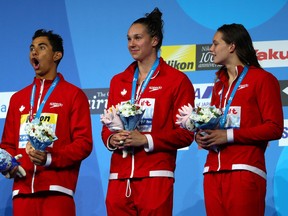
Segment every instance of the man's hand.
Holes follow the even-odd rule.
[[[46,163],[47,158],[47,154],[48,153],[37,150],[31,150],[33,151],[29,151],[28,155],[32,163],[34,163],[36,165],[40,166],[44,166]]]
[[[46,163],[47,157],[47,153],[42,151],[36,150],[35,150],[30,142],[27,142],[26,147],[26,152],[28,155],[32,163],[36,164],[34,165],[44,166]]]

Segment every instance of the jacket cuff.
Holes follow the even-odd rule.
[[[144,147],[144,150],[147,152],[152,152],[154,149],[154,144],[152,136],[149,134],[144,134],[146,137],[148,141],[148,147]]]
[[[227,129],[227,142],[229,143],[233,143],[234,141],[234,130],[232,127],[231,129]]]
[[[112,133],[108,138],[106,144],[107,149],[111,151],[113,151],[117,149],[117,147],[114,147],[110,145],[110,139],[113,135]]]
[[[52,159],[51,152],[50,154],[48,151],[47,156],[46,162],[44,166],[46,167],[50,166],[51,162],[52,164]]]

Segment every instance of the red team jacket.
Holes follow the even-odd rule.
[[[75,192],[80,164],[82,160],[88,156],[92,150],[92,136],[90,114],[88,100],[83,91],[77,87],[65,81],[62,75],[58,73],[60,80],[58,84],[48,99],[41,114],[41,119],[57,126],[55,133],[58,138],[52,146],[47,147],[48,155],[46,166],[37,166],[32,164],[25,150],[28,139],[24,130],[25,124],[28,120],[30,105],[30,98],[33,84],[36,84],[35,102],[33,113],[35,114],[38,108],[38,100],[42,101],[52,82],[49,80],[34,79],[32,84],[14,94],[11,98],[9,108],[6,119],[2,140],[0,147],[5,149],[13,155],[21,154],[24,156],[20,160],[21,166],[25,169],[27,176],[23,178],[15,177],[13,188],[13,196],[20,194],[29,194],[41,191],[58,191],[72,196]]]
[[[213,151],[209,151],[204,169],[204,173],[217,171],[230,170],[248,170],[266,178],[266,170],[264,154],[269,141],[281,138],[283,130],[283,114],[280,93],[280,89],[278,81],[273,75],[262,69],[251,66],[248,71],[237,90],[234,98],[231,104],[228,116],[229,116],[228,122],[225,126],[233,130],[234,140],[231,145],[225,145],[225,147],[221,147],[219,153]],[[219,81],[215,83],[212,96],[211,105],[223,108],[223,104],[226,104],[236,82],[235,80],[229,88],[228,79],[224,71],[219,71]],[[243,72],[243,67],[238,66],[238,75]],[[220,95],[222,94],[222,100],[220,105]]]
[[[146,109],[143,118],[146,121],[139,127],[144,129],[141,131],[148,136],[148,138],[153,144],[149,146],[149,150],[145,151],[143,147],[135,149],[134,155],[130,154],[125,158],[122,158],[122,150],[115,150],[112,155],[110,170],[110,179],[138,178],[158,176],[174,177],[175,163],[176,161],[177,149],[189,146],[192,142],[194,137],[192,133],[187,130],[181,128],[175,124],[177,111],[182,106],[189,103],[194,106],[194,89],[188,77],[183,73],[170,66],[161,58],[160,63],[153,75],[140,100],[140,104]],[[111,80],[108,101],[108,107],[114,106],[122,102],[125,102],[131,99],[132,81],[136,65],[135,61],[123,72],[114,76]],[[109,138],[112,134],[106,126],[103,126],[102,135],[103,141],[106,147]]]

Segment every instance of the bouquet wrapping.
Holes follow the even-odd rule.
[[[135,104],[133,104],[129,101],[123,104],[119,105],[115,107],[111,106],[108,110],[104,110],[104,115],[103,113],[100,117],[100,121],[109,128],[110,131],[121,130],[125,129],[130,131],[136,129],[140,122],[143,115],[145,111],[139,105]],[[129,152],[132,152],[132,148],[129,148],[125,147],[122,151],[123,155],[122,153],[123,158],[126,158]]]
[[[12,157],[6,150],[2,149],[0,149],[0,171],[6,178],[10,178],[10,176],[9,172],[15,168],[13,167],[17,167],[18,165],[18,170],[16,174],[20,177],[26,176],[26,174],[25,170],[21,167],[19,162],[17,160],[23,156],[21,155],[17,155],[16,157]]]
[[[177,118],[176,124],[179,124],[181,127],[193,132],[197,131],[201,129],[215,129],[219,126],[219,122],[222,116],[222,111],[214,106],[206,106],[193,108],[189,103],[188,106],[184,106],[180,109],[179,110],[180,116],[178,113]],[[211,147],[214,151],[218,151],[216,146]],[[201,135],[205,135],[205,133],[201,131]]]
[[[32,122],[27,124],[25,128],[25,130],[28,136],[30,142],[34,149],[38,150],[43,151],[56,140],[58,139],[53,130],[53,129],[52,125],[46,122],[39,122],[39,123],[32,121]]]
[[[104,109],[104,114],[102,114],[100,115],[100,119],[101,123],[107,126],[110,131],[115,132],[113,131],[123,130],[124,128],[124,127],[119,115],[118,116],[119,105],[116,105],[116,107],[113,106],[107,109]]]

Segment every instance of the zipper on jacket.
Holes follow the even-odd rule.
[[[45,79],[41,81],[40,80],[41,84],[40,89],[39,96],[37,104],[37,110],[38,110],[41,103],[41,99],[43,94],[44,86]],[[35,175],[37,170],[37,166],[35,165],[34,164],[34,169],[32,177],[31,188],[31,192],[34,193],[34,185]]]
[[[35,176],[37,168],[36,164],[35,166],[34,164],[34,171],[32,177],[31,188],[31,192],[34,193],[34,184]]]
[[[42,80],[41,83],[40,89],[39,96],[37,104],[37,111],[39,107],[41,102],[42,94],[43,96],[44,84],[45,80]]]
[[[218,172],[221,168],[221,158],[220,160],[221,155],[221,151],[220,149],[217,156],[218,160],[218,166],[217,170]]]

